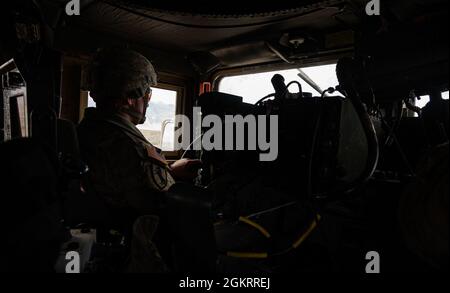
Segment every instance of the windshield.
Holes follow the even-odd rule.
[[[271,78],[276,74],[282,75],[285,79],[285,83],[287,84],[292,81],[299,81],[302,86],[303,92],[307,92],[311,93],[315,96],[321,95],[319,90],[324,90],[330,87],[335,87],[338,83],[335,71],[336,67],[336,64],[332,64],[326,65],[300,68],[302,70],[296,69],[283,70],[260,73],[226,77],[222,79],[219,85],[219,91],[222,92],[243,97],[244,102],[253,104],[263,97],[274,92],[271,82]],[[299,76],[302,73],[318,86],[314,88]],[[292,92],[298,92],[297,85],[293,85],[288,89]]]

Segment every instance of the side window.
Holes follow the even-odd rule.
[[[322,91],[332,86],[333,87],[339,84],[338,83],[335,71],[337,64],[328,64],[330,65],[325,65],[285,70],[274,71],[261,73],[224,77],[220,82],[218,90],[222,92],[243,97],[244,102],[254,104],[261,98],[273,92],[274,92],[271,82],[271,78],[276,74],[282,75],[285,79],[286,84],[292,81],[298,81],[301,83],[303,92],[307,92],[311,93],[315,96],[321,95]],[[297,88],[293,85],[289,90],[292,92],[298,92]]]
[[[146,123],[136,126],[153,145],[165,151],[174,151],[174,124],[176,113],[177,95],[177,91],[173,90],[158,88],[152,88],[152,95],[146,114]]]
[[[150,142],[155,146],[162,149],[164,151],[174,151],[174,124],[177,108],[177,104],[179,95],[179,91],[173,89],[152,87],[152,95],[146,114],[146,119],[145,123],[136,126],[147,139]],[[91,96],[88,93],[87,107],[95,107],[95,103]]]
[[[415,106],[417,106],[420,108],[422,108],[426,106],[430,100],[430,96],[426,95],[427,96],[421,96],[418,98],[417,98],[415,102]],[[448,100],[449,98],[449,91],[445,91],[447,92],[442,92],[442,95],[443,99]],[[414,115],[416,117],[418,116],[415,112]]]

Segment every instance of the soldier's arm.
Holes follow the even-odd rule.
[[[123,137],[103,146],[101,152],[103,152],[105,173],[108,175],[106,179],[114,195],[118,196],[122,200],[124,204],[133,208],[143,214],[153,214],[157,211],[161,197],[174,181],[166,169],[150,158],[146,152],[145,147],[132,141],[126,137]]]
[[[200,160],[187,159],[182,159],[175,162],[169,166],[171,175],[177,180],[192,180],[197,176],[199,168],[200,169],[202,165],[202,164]]]

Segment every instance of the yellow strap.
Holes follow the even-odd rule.
[[[295,249],[299,247],[303,242],[311,233],[316,227],[317,225],[317,221],[318,220],[322,219],[320,215],[317,215],[317,220],[316,219],[314,219],[304,234],[301,235],[299,239],[295,242],[293,242],[295,243],[291,246]]]
[[[240,221],[249,225],[255,228],[261,232],[266,238],[270,238],[271,236],[270,234],[265,228],[258,224],[245,217],[241,217],[243,216],[239,217],[239,221]]]
[[[268,253],[261,253],[243,252],[227,252],[227,256],[231,257],[240,258],[254,258],[261,259],[266,258],[268,257]]]
[[[250,258],[259,259],[268,258],[268,253],[241,252],[227,252],[227,256],[231,257],[240,258]],[[317,215],[316,219],[313,220],[307,230],[301,236],[292,246],[294,249],[298,248],[317,226],[319,220],[321,220],[321,216]],[[270,238],[270,235],[264,228],[248,219],[249,218],[240,217],[239,220],[248,224],[254,227],[263,233],[266,237]]]
[[[222,225],[226,222],[222,220],[219,221],[214,223],[213,222],[213,226],[217,226]]]

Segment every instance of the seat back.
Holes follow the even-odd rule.
[[[75,124],[70,121],[62,119],[57,119],[57,143],[58,155],[61,163],[63,175],[63,180],[62,185],[66,186],[63,191],[64,195],[64,216],[66,225],[72,228],[80,224],[86,224],[94,227],[105,226],[109,219],[109,215],[106,207],[102,200],[97,197],[92,189],[88,185],[87,179],[88,167],[84,162],[81,157],[77,132]]]
[[[4,257],[0,271],[32,271],[51,272],[60,246],[66,239],[67,232],[61,224],[62,215],[60,194],[58,190],[58,164],[55,153],[51,148],[40,143],[36,140],[27,138],[13,139],[13,140],[0,144],[0,182],[1,194],[0,217],[0,227],[4,237],[0,242],[0,248],[4,253]]]

